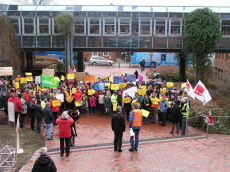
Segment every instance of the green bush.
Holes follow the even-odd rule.
[[[58,72],[65,71],[65,64],[63,63],[58,63],[56,67],[57,67]]]

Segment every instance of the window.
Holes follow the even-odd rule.
[[[122,35],[130,35],[130,31],[131,19],[127,19],[121,18],[119,20],[119,25],[118,30],[119,28],[119,34]]]
[[[50,34],[50,19],[48,18],[38,18],[38,26],[39,26],[38,30],[38,34]]]
[[[60,34],[60,33],[57,29],[56,18],[53,18],[53,34]]]
[[[23,30],[23,34],[32,35],[30,34],[35,34],[35,21],[34,23],[35,19],[36,18],[23,18],[23,26],[24,24]]]
[[[84,18],[77,18],[76,20],[75,18],[74,29],[74,33],[76,34],[80,34],[78,35],[82,34],[86,34],[86,31],[85,33],[86,29],[85,30],[86,26],[85,22],[86,23],[85,21],[87,20]]]
[[[166,36],[166,19],[158,19],[154,20],[156,21],[155,27],[156,25],[155,34],[155,35],[160,36]]]
[[[98,52],[92,52],[92,56],[98,56]]]
[[[230,20],[229,19],[227,20],[222,20],[221,23],[221,31],[224,36],[230,36]]]
[[[109,52],[103,52],[103,56],[109,57],[107,56],[109,56]]]
[[[100,25],[101,21],[101,18],[89,18],[88,21],[89,24],[88,29],[89,35],[101,35],[101,23]]]
[[[181,20],[179,19],[170,19],[170,25],[171,23],[170,31],[170,35],[173,36],[177,35],[181,35]]]
[[[102,34],[107,35],[115,35],[115,31],[116,19],[114,18],[104,18],[104,28],[103,32],[105,32]]]
[[[11,18],[11,20],[10,20],[12,25],[15,30],[16,34],[20,34],[20,30],[19,27],[20,29],[19,20],[18,18]]]
[[[152,19],[142,18],[140,18],[140,35],[152,35]]]

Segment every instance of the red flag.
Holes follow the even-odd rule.
[[[69,66],[69,74],[73,74],[73,72],[71,68]]]
[[[206,116],[206,121],[205,121],[209,126],[213,126],[214,124],[213,118],[211,112],[210,110]]]
[[[20,127],[19,124],[19,115],[18,115],[16,127],[16,131],[17,133]]]

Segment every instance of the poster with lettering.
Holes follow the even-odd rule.
[[[101,82],[97,82],[95,83],[94,84],[94,89],[97,90],[105,90],[105,83]]]
[[[13,122],[15,122],[15,116],[14,103],[12,102],[8,102],[8,121]]]
[[[13,75],[13,72],[12,67],[0,67],[0,76],[9,76]]]
[[[54,77],[54,72],[55,74],[54,70],[55,69],[42,69],[42,74]]]
[[[127,75],[126,78],[128,82],[136,82],[136,75]]]
[[[123,80],[121,76],[114,76],[113,79],[113,83],[116,84],[123,83]]]
[[[85,81],[93,83],[95,82],[95,75],[86,75],[84,78]]]

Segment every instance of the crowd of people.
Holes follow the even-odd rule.
[[[20,115],[20,127],[23,127],[25,121],[25,117],[30,117],[31,129],[39,132],[44,118],[44,126],[46,129],[47,140],[52,140],[52,125],[59,125],[59,134],[61,146],[61,156],[63,156],[64,150],[64,141],[66,145],[66,156],[69,156],[69,146],[74,146],[75,138],[77,135],[75,127],[75,123],[80,117],[99,115],[103,115],[107,118],[117,113],[121,114],[126,121],[131,121],[128,126],[134,128],[135,136],[136,138],[139,134],[136,129],[137,128],[141,127],[142,123],[148,125],[151,123],[161,123],[162,127],[166,125],[166,121],[172,122],[172,128],[170,133],[174,134],[174,128],[176,125],[176,133],[178,134],[182,124],[182,117],[189,115],[189,104],[186,97],[182,97],[182,90],[171,87],[167,87],[167,81],[156,82],[151,79],[148,81],[139,82],[137,77],[137,82],[128,82],[126,76],[127,74],[121,77],[126,86],[115,90],[111,89],[111,85],[105,84],[106,85],[103,90],[95,90],[95,83],[108,83],[113,84],[113,82],[108,80],[109,76],[102,78],[97,78],[96,82],[92,82],[79,81],[75,79],[70,80],[65,77],[65,79],[60,81],[58,88],[45,88],[32,82],[20,84],[16,90],[15,86],[15,82],[20,82],[21,75],[18,75],[16,79],[10,79],[6,77],[1,79],[1,84],[0,89],[1,93],[0,98],[0,109],[4,111],[7,117],[8,109],[7,102],[13,102],[15,109],[15,120]],[[139,94],[136,91],[135,96],[128,95],[127,91],[124,95],[123,92],[133,87],[139,88],[144,86],[146,87],[146,91],[144,95]],[[135,121],[135,115],[138,115],[141,109],[146,110],[150,112],[147,117],[141,116],[141,121]],[[116,144],[121,145],[120,140],[121,134],[116,133]],[[131,151],[137,150],[133,140],[131,146]],[[61,104],[57,106],[52,103],[56,100],[60,100]],[[125,128],[123,125],[122,129],[118,127],[120,132],[124,132]],[[138,126],[133,126],[133,122],[138,123]],[[134,75],[138,76],[137,70]],[[120,146],[117,151],[121,151]],[[130,101],[124,101],[124,99],[128,100]],[[112,127],[114,131],[117,130]],[[152,101],[154,99],[158,101]]]

